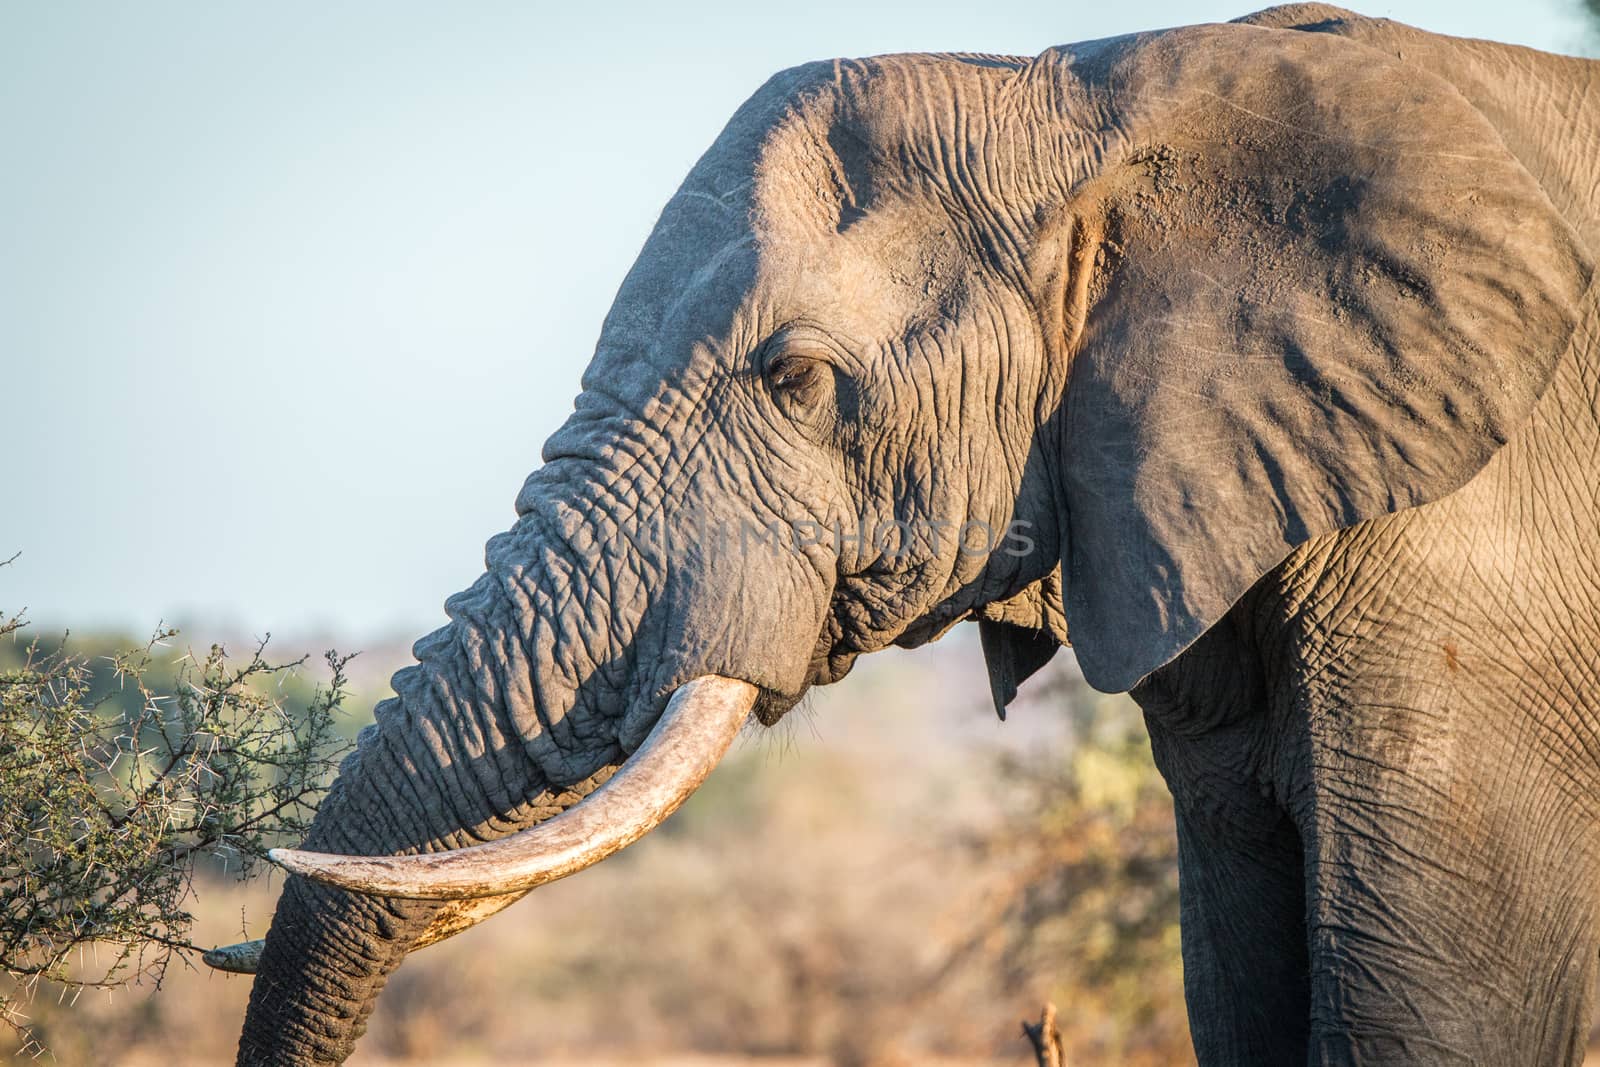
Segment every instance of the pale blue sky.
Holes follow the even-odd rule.
[[[608,303],[661,206],[734,108],[773,71],[805,60],[891,51],[960,49],[1033,54],[1052,44],[1247,13],[1252,3],[869,2],[605,4],[419,3],[11,3],[0,8],[0,362],[0,423],[13,453],[0,499],[0,555],[25,554],[0,576],[0,607],[28,606],[40,622],[147,628],[162,616],[289,632],[315,627],[421,633],[442,621],[441,601],[479,573],[484,540],[512,520],[511,504],[543,441],[567,413]],[[1584,46],[1575,0],[1485,4],[1416,0],[1364,9],[1432,29],[1573,52]]]

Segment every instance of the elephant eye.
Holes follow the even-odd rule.
[[[765,374],[769,388],[776,402],[791,417],[802,419],[825,404],[833,392],[834,380],[834,369],[831,363],[824,359],[798,352],[783,352],[769,360],[765,369]]]
[[[838,444],[837,434],[855,422],[859,400],[856,382],[843,366],[850,358],[847,350],[820,328],[802,322],[782,328],[768,339],[758,356],[759,376],[777,412],[801,428],[805,435],[815,441]]]
[[[767,373],[769,382],[774,390],[788,390],[803,391],[813,386],[826,368],[820,360],[803,355],[785,354],[777,358],[769,365]]]

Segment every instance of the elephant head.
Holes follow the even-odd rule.
[[[933,640],[960,619],[979,618],[999,704],[1068,637],[1094,686],[1121,691],[1180,654],[1263,574],[1306,539],[1450,493],[1483,466],[1537,401],[1564,343],[1589,271],[1570,228],[1489,124],[1449,85],[1348,40],[1252,26],[1195,27],[1053,49],[1033,59],[972,55],[907,55],[806,65],[775,76],[739,110],[666,207],[608,315],[574,412],[520,492],[515,526],[488,542],[485,574],[446,603],[449,625],[422,640],[323,806],[304,850],[279,857],[292,870],[258,964],[240,1063],[335,1063],[347,1056],[386,977],[412,948],[453,932],[646,832],[703,778],[750,711],[770,725],[812,686],[839,680],[861,653]]]

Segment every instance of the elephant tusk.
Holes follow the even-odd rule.
[[[641,838],[675,811],[714,769],[745,722],[759,692],[747,682],[709,674],[680,686],[647,738],[608,782],[560,815],[500,840],[451,851],[393,856],[350,856],[274,848],[268,857],[289,872],[363,894],[414,899],[464,900],[522,892],[589,867]]]
[[[412,943],[410,951],[415,951],[446,939],[474,926],[524,897],[524,891],[501,895],[446,903],[435,916],[427,929]],[[257,972],[265,943],[261,938],[208,950],[201,958],[211,968],[231,973],[252,974]]]

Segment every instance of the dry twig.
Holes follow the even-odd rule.
[[[1038,1067],[1066,1067],[1061,1035],[1057,1023],[1057,1009],[1053,1003],[1046,1003],[1038,1024],[1023,1021],[1022,1026],[1024,1034],[1033,1047]]]

